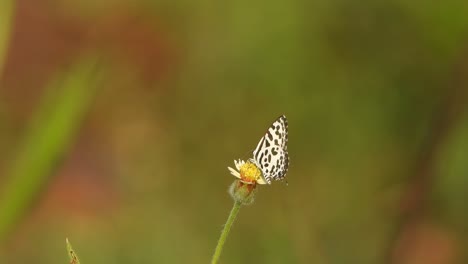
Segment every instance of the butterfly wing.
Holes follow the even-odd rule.
[[[284,178],[287,172],[289,164],[289,158],[287,150],[288,132],[288,123],[286,117],[282,115],[269,127],[265,135],[262,137],[253,153],[253,159],[260,168],[267,183],[271,184],[271,180],[280,180]]]

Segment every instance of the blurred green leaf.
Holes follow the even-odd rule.
[[[21,218],[49,179],[54,168],[72,141],[89,106],[95,90],[95,83],[93,79],[95,73],[97,60],[93,58],[88,58],[75,65],[65,76],[61,82],[58,78],[50,84],[32,119],[32,123],[17,153],[17,157],[13,161],[8,174],[9,178],[1,190],[0,205],[0,241],[4,240],[15,225]]]
[[[468,166],[466,161],[468,156],[468,113],[466,113],[449,137],[440,154],[437,166],[437,176],[435,187],[435,197],[436,206],[443,211],[443,215],[448,218],[449,222],[460,228],[467,228],[466,219],[468,215],[466,208],[466,201],[468,198],[468,194],[466,191],[468,187]]]

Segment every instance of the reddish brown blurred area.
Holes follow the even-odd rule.
[[[403,231],[394,251],[393,263],[410,264],[434,264],[459,263],[458,257],[460,253],[458,246],[460,241],[458,241],[455,235],[448,230],[433,223],[419,221],[407,226],[407,228]]]
[[[56,72],[64,69],[78,57],[86,52],[102,52],[111,60],[130,65],[135,68],[146,85],[135,86],[135,88],[148,89],[154,81],[162,80],[169,75],[176,65],[177,57],[176,43],[171,40],[167,29],[153,17],[147,18],[127,8],[114,8],[102,13],[102,16],[97,16],[86,20],[77,16],[73,17],[50,4],[45,4],[41,1],[19,0],[16,6],[16,12],[10,47],[2,79],[2,87],[6,87],[2,92],[13,114],[22,121],[29,116],[44,86]]]

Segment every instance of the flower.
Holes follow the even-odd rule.
[[[228,170],[232,173],[231,174],[240,179],[241,182],[245,184],[256,184],[254,183],[263,184],[267,184],[259,167],[255,164],[253,160],[251,159],[246,162],[242,160],[238,159],[240,160],[234,160],[234,163],[237,170],[234,169],[228,166]]]

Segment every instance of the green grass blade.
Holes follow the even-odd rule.
[[[66,240],[67,250],[70,260],[70,264],[80,264],[80,263],[79,259],[77,255],[73,249],[68,239],[68,237]]]

